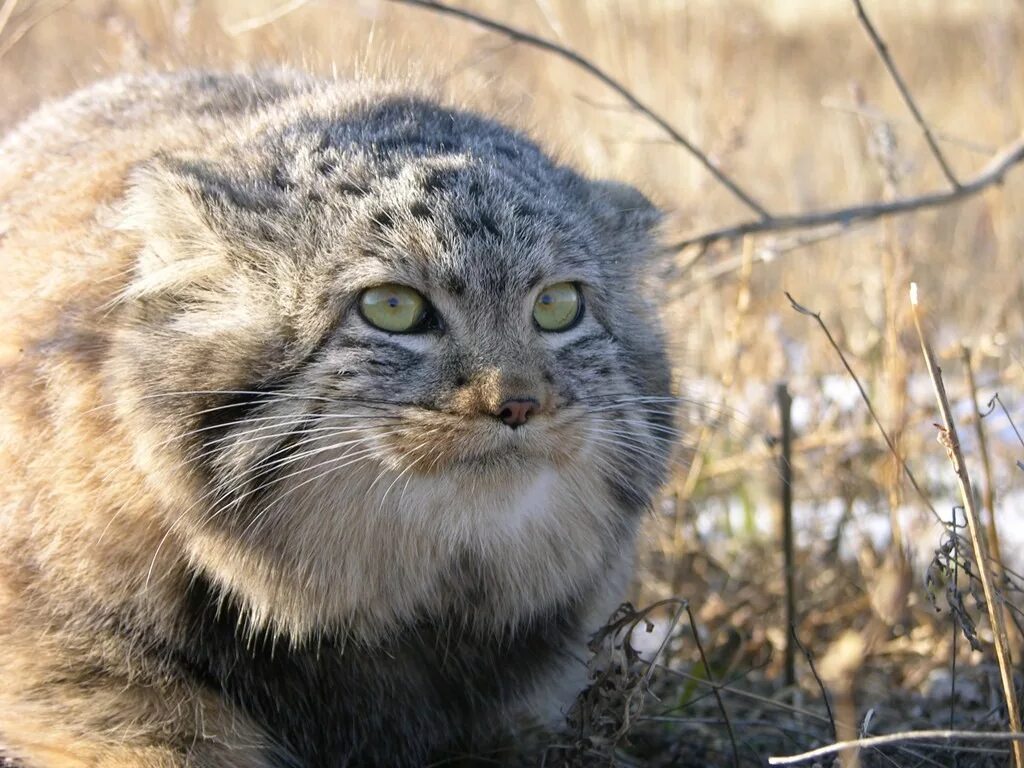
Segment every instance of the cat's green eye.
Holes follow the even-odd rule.
[[[414,331],[421,325],[428,310],[428,305],[423,296],[411,288],[396,284],[386,284],[364,290],[360,300],[360,310],[362,317],[371,325],[387,332],[400,333]]]
[[[533,310],[533,317],[539,328],[546,331],[564,331],[572,327],[579,319],[582,314],[582,296],[577,285],[569,282],[555,283],[542,290],[535,302]]]

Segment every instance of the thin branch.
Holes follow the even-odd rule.
[[[946,205],[974,195],[990,186],[1001,182],[1010,169],[1024,160],[1024,138],[1019,138],[999,151],[976,176],[952,190],[899,198],[887,202],[867,203],[852,206],[791,215],[775,216],[768,219],[752,220],[714,230],[678,241],[672,248],[677,251],[693,246],[705,247],[719,240],[734,240],[749,234],[812,228],[833,224],[849,224]]]
[[[693,637],[708,681],[714,694],[720,712],[725,722],[732,749],[733,765],[737,768],[739,767],[739,754],[734,730],[726,708],[720,694],[719,687],[714,678],[712,670],[707,658],[699,636],[696,620],[691,608],[688,603],[684,603],[685,610],[688,616]]]
[[[785,622],[792,629],[796,623],[795,568],[793,525],[793,479],[792,450],[793,440],[792,417],[792,398],[785,383],[781,382],[776,385],[776,399],[779,410],[781,433],[779,438],[780,450],[779,460],[780,484],[780,491],[779,513],[781,521],[781,542],[784,564]],[[786,686],[792,686],[796,684],[795,661],[795,631],[786,640],[784,647],[784,678]]]
[[[470,11],[452,7],[433,0],[389,0],[394,2],[423,8],[462,19],[507,36],[515,40],[557,55],[581,68],[616,92],[634,108],[656,124],[675,142],[686,149],[710,173],[736,197],[759,216],[761,221],[769,221],[773,218],[768,211],[721,170],[713,161],[664,118],[648,107],[623,85],[580,54],[561,45]]]
[[[999,394],[997,392],[988,403],[988,411],[982,416],[987,416],[994,408],[997,403],[1011,427],[1018,441],[1024,448],[1024,437],[1017,427]]]
[[[908,88],[896,67],[888,51],[888,47],[879,35],[867,15],[860,0],[853,0],[860,22],[867,32],[901,94],[905,103],[910,110],[922,131],[933,154],[942,169],[944,174],[954,189],[959,189],[961,185],[946,160],[911,95]]]
[[[834,717],[826,687],[816,668],[811,652],[804,645],[800,639],[795,625],[790,625],[790,632],[793,639],[804,655],[813,676],[819,688],[827,714],[833,737],[833,741],[838,741],[838,736],[837,724]]]
[[[932,514],[940,523],[945,524],[928,497],[920,486],[906,462],[900,455],[887,431],[882,424],[863,386],[847,360],[844,353],[835,340],[820,314],[809,309],[797,302],[789,292],[784,292],[793,309],[801,314],[814,318],[826,336],[830,344],[839,356],[844,367],[854,382],[872,418],[882,435],[891,453],[901,465],[908,479],[913,487]]]
[[[1024,741],[1024,733],[960,731],[952,730],[924,730],[888,734],[835,743],[800,754],[783,757],[769,757],[768,765],[791,765],[852,749],[881,746],[909,741],[939,741],[962,740],[966,741],[1009,740],[1016,742]]]

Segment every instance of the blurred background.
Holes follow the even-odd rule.
[[[718,241],[706,249],[670,247],[685,238],[751,218],[751,213],[686,151],[612,90],[563,59],[454,17],[384,0],[4,0],[0,5],[0,129],[7,129],[41,103],[110,74],[187,66],[233,69],[281,64],[324,73],[411,78],[460,103],[487,110],[536,136],[553,154],[593,175],[633,182],[666,211],[665,251],[649,286],[662,305],[684,412],[677,468],[645,531],[631,600],[640,607],[674,595],[689,602],[693,621],[663,605],[637,624],[633,645],[657,660],[648,695],[607,700],[601,706],[626,709],[589,718],[596,734],[586,749],[623,764],[762,764],[765,758],[846,736],[936,725],[995,730],[1006,723],[979,587],[961,571],[970,566],[955,480],[935,425],[940,420],[909,312],[908,283],[919,282],[927,318],[982,508],[994,507],[1005,577],[1000,582],[1018,660],[1021,647],[1019,573],[1024,565],[1024,400],[1024,167],[969,200],[892,219]],[[457,5],[587,56],[680,131],[774,215],[907,197],[950,187],[848,0],[452,0]],[[1024,6],[1010,0],[867,0],[866,7],[959,180],[967,180],[1024,131]],[[787,591],[781,521],[780,385],[792,396],[793,562]],[[947,753],[928,745],[862,753],[864,765],[951,765]],[[794,312],[785,292],[820,315],[859,378],[898,455],[890,451],[855,385],[816,319]],[[960,765],[1006,765],[1006,745],[989,743],[957,752]],[[790,620],[819,673],[817,680],[802,652],[787,662]],[[708,679],[719,680],[726,713],[708,693]],[[914,490],[901,463],[910,469],[922,491]]]

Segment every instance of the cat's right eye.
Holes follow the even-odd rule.
[[[432,310],[428,302],[420,293],[409,287],[396,284],[387,284],[366,289],[361,295],[359,308],[362,318],[373,327],[392,333],[408,333],[425,330],[425,325]]]

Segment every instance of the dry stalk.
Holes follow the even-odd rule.
[[[868,747],[876,747],[910,741],[1011,741],[1018,746],[1024,739],[1024,733],[962,731],[952,730],[921,730],[895,733],[840,742],[799,754],[783,757],[769,757],[768,765],[792,765],[852,749],[862,749]]]
[[[780,542],[783,549],[785,601],[785,623],[792,631],[787,633],[784,651],[785,682],[788,687],[796,684],[795,665],[795,636],[796,616],[794,539],[792,515],[793,493],[792,445],[793,441],[791,412],[792,399],[785,382],[776,385],[776,396],[781,424],[779,466],[781,478],[780,489]]]
[[[744,350],[743,328],[745,319],[749,310],[751,297],[750,282],[753,270],[754,256],[754,238],[744,238],[740,256],[741,260],[735,311],[728,332],[728,338],[732,348],[732,353],[727,364],[720,373],[719,380],[722,387],[723,398],[727,399],[731,396],[737,377]],[[701,479],[711,442],[717,433],[717,423],[709,421],[703,424],[695,447],[693,460],[687,472],[681,491],[684,500],[692,497]]]
[[[1013,678],[1013,667],[1009,639],[1005,624],[1003,611],[993,583],[988,545],[974,496],[941,374],[930,345],[923,331],[919,310],[917,284],[912,282],[910,295],[912,314],[929,374],[934,388],[943,422],[940,440],[945,447],[956,474],[968,524],[974,555],[986,602],[1007,710],[1010,730],[1016,733],[1021,731],[1020,717]],[[1024,743],[1014,739],[1012,747],[1015,768],[1024,768]]]
[[[981,497],[987,516],[986,520],[991,556],[999,565],[1000,572],[1002,569],[1002,561],[1000,542],[995,520],[994,487],[991,464],[983,421],[978,406],[978,394],[974,373],[971,349],[965,345],[960,350],[965,369],[965,374],[972,407],[984,482]],[[999,573],[1000,581],[1003,573]]]

